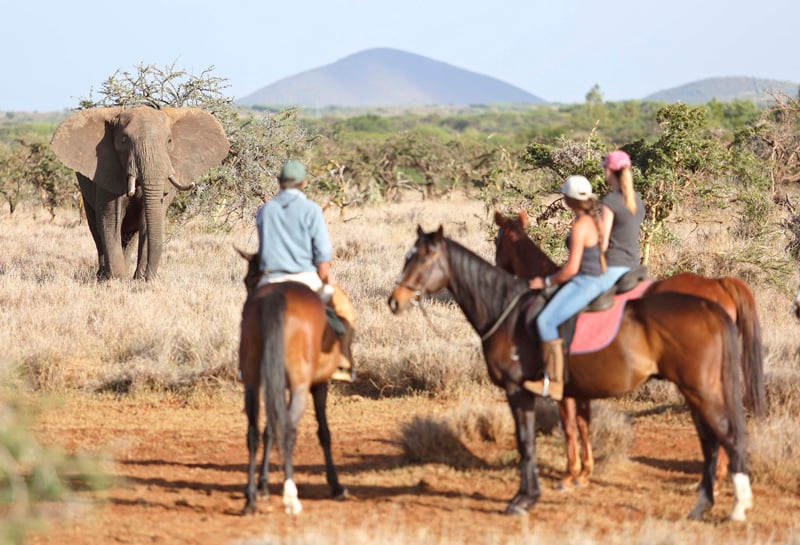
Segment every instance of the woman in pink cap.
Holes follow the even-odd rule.
[[[602,200],[602,249],[605,253],[607,268],[603,278],[606,289],[611,288],[623,274],[640,265],[639,235],[644,215],[644,205],[640,195],[634,190],[630,156],[625,151],[615,150],[606,155],[602,162],[606,182],[611,190]]]

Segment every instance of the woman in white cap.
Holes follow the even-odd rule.
[[[605,259],[601,249],[602,231],[598,212],[599,203],[588,180],[582,176],[569,176],[559,190],[568,206],[575,214],[567,241],[569,256],[565,265],[552,275],[545,277],[535,277],[528,282],[531,289],[541,289],[556,285],[564,284],[535,319],[539,335],[545,374],[543,380],[526,382],[526,388],[539,394],[557,400],[563,399],[563,381],[564,357],[563,342],[557,329],[560,325],[574,315],[605,290],[602,279],[605,268]]]

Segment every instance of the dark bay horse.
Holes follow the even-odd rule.
[[[256,512],[256,494],[268,495],[268,459],[273,442],[277,442],[284,464],[283,503],[287,514],[299,514],[302,510],[294,480],[292,458],[297,426],[304,411],[308,393],[312,395],[318,427],[318,437],[324,453],[327,481],[334,499],[344,499],[348,492],[339,483],[331,452],[331,439],[325,412],[329,379],[338,366],[338,338],[328,325],[323,302],[319,296],[306,285],[296,282],[274,283],[256,287],[260,276],[257,255],[238,251],[249,263],[245,284],[249,293],[242,310],[239,368],[245,391],[245,410],[248,422],[247,441],[249,456],[249,467],[244,514]],[[258,421],[261,390],[264,390],[267,421],[263,435],[263,461],[257,487],[255,482],[256,452],[259,444]],[[286,397],[287,388],[289,392],[288,407]]]
[[[673,382],[686,399],[702,446],[703,460],[702,480],[696,504],[688,516],[700,520],[713,506],[715,469],[720,444],[729,455],[735,498],[729,519],[744,520],[752,502],[752,494],[746,469],[745,430],[738,383],[738,350],[737,333],[733,323],[718,304],[684,294],[664,293],[633,300],[626,305],[617,337],[599,352],[571,355],[566,362],[570,379],[565,386],[565,395],[585,399],[612,397],[630,392],[651,377],[656,376]],[[523,388],[524,381],[539,379],[543,373],[538,341],[526,332],[524,313],[527,301],[539,293],[528,289],[527,282],[492,265],[461,245],[444,237],[442,228],[427,234],[418,227],[418,239],[406,258],[402,274],[388,301],[392,312],[398,313],[423,296],[447,288],[471,325],[480,336],[490,380],[505,391],[515,422],[515,431],[520,460],[520,488],[505,510],[508,514],[524,513],[540,498],[535,452],[535,405],[537,396]]]
[[[737,326],[740,343],[741,365],[745,385],[744,394],[744,405],[757,417],[763,416],[766,411],[763,371],[763,356],[760,324],[754,296],[745,283],[734,277],[709,278],[691,273],[681,273],[662,280],[654,281],[644,295],[665,292],[677,292],[705,298],[717,303],[724,309]],[[553,274],[559,267],[528,236],[526,230],[529,218],[523,209],[516,218],[508,218],[496,210],[494,220],[499,229],[496,238],[496,254],[495,259],[497,266],[523,279]],[[559,483],[561,488],[588,484],[594,463],[589,433],[591,411],[589,399],[565,398],[559,405],[567,448],[567,476]],[[725,465],[720,463],[717,478],[725,477]],[[578,455],[578,439],[581,444],[580,459]]]

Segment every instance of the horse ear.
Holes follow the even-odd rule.
[[[420,224],[418,224],[417,227],[417,233],[418,237],[420,237],[424,235],[424,232]]]
[[[439,240],[443,238],[444,237],[443,232],[443,227],[440,223],[440,225],[435,233],[435,238]]]
[[[519,213],[519,219],[520,223],[523,228],[527,228],[529,223],[529,219],[527,213],[525,209],[521,209]]]
[[[495,209],[494,216],[494,220],[495,224],[499,227],[501,227],[505,224],[507,220],[503,214],[499,211]]]
[[[255,255],[254,253],[247,252],[239,248],[234,245],[234,249],[246,260],[249,262]]]

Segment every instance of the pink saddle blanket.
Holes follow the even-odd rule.
[[[628,300],[640,297],[647,288],[652,284],[653,280],[647,280],[640,283],[633,289],[613,297],[614,301],[612,307],[604,311],[584,312],[578,316],[575,333],[570,348],[570,353],[577,354],[595,352],[607,346],[617,334],[625,305]]]

